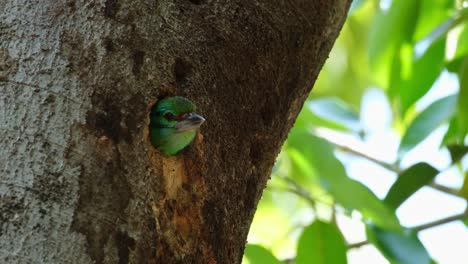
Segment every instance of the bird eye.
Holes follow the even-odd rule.
[[[174,120],[175,116],[170,112],[168,112],[164,114],[164,118],[169,121],[170,121]]]

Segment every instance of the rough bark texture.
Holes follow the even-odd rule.
[[[0,0],[0,263],[240,263],[252,217],[276,156],[318,73],[344,21],[350,0],[290,0],[282,1],[260,0],[100,0]],[[157,99],[171,95],[186,96],[196,103],[200,112],[207,120],[193,144],[176,157],[165,158],[148,143],[147,133],[149,109]]]

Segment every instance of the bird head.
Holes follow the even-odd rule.
[[[153,110],[151,114],[152,116],[152,120],[156,121],[160,128],[169,128],[174,129],[174,132],[177,133],[183,132],[189,130],[194,130],[198,129],[205,120],[203,117],[195,113],[196,107],[191,101],[185,98],[180,96],[166,98],[158,102],[156,106]]]
[[[154,106],[151,112],[150,135],[151,143],[156,147],[161,149],[167,155],[173,155],[175,154],[187,146],[194,139],[197,130],[205,120],[201,115],[195,113],[196,109],[196,105],[186,98],[180,96],[176,96],[163,99]]]

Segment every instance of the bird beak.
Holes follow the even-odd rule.
[[[189,113],[184,119],[178,122],[175,126],[177,130],[177,132],[181,132],[185,131],[199,128],[201,125],[205,120],[202,116],[195,113]]]

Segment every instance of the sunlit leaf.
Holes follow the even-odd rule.
[[[459,194],[463,197],[468,200],[468,172],[465,172],[464,175],[464,181],[461,189],[460,190]]]
[[[291,230],[293,230],[297,224],[296,220],[301,219],[301,216],[296,213],[307,206],[305,202],[290,194],[282,191],[276,188],[283,181],[276,179],[268,182],[269,187],[264,191],[261,200],[260,200],[252,223],[250,227],[258,240],[255,240],[267,247],[268,245],[268,249],[274,253],[279,249],[294,250],[297,238],[290,235]]]
[[[401,157],[427,137],[431,132],[454,115],[456,106],[457,99],[457,95],[451,95],[438,100],[430,105],[422,112],[417,116],[409,126],[404,135],[398,150],[399,157]]]
[[[462,145],[464,141],[460,139],[459,134],[458,121],[456,117],[452,117],[449,123],[448,130],[447,130],[441,143],[441,147],[443,146],[458,145]]]
[[[441,37],[446,35],[449,31],[454,25],[456,21],[457,20],[453,17],[449,17],[448,19],[432,30],[432,32],[423,39],[420,43],[429,44],[429,45],[434,42]]]
[[[431,182],[439,172],[439,171],[426,163],[419,163],[412,166],[401,173],[398,177],[396,182],[392,186],[386,196],[384,201],[393,208],[397,208],[408,198],[418,190],[425,185]]]
[[[369,53],[371,65],[377,81],[381,80],[379,84],[387,87],[391,64],[390,63],[396,50],[405,42],[412,42],[412,39],[419,13],[420,4],[421,0],[406,1],[408,0],[393,0],[390,9],[387,11],[380,10],[380,12],[376,15],[375,20],[372,24],[372,28],[370,32],[370,42]]]
[[[349,179],[334,183],[332,190],[333,197],[343,206],[348,209],[355,209],[361,212],[366,220],[370,220],[377,225],[387,229],[395,230],[400,228],[398,220],[393,211],[374,195],[367,187],[356,181]]]
[[[343,124],[334,121],[319,117],[319,116],[312,112],[310,108],[308,107],[303,107],[303,108],[298,116],[294,125],[294,127],[305,129],[307,129],[311,127],[311,126],[318,127],[324,127],[336,130],[343,131],[350,131],[350,128]]]
[[[432,86],[440,74],[444,67],[445,43],[445,38],[441,38],[432,44],[420,58],[415,61],[412,68],[412,72],[408,79],[402,82],[402,87],[400,87],[402,112],[405,113],[407,109],[426,93]]]
[[[336,98],[321,98],[310,102],[309,107],[314,114],[319,117],[334,123],[338,126],[342,126],[347,128],[352,131],[359,131],[361,128],[358,115],[353,109],[340,99]]]
[[[401,93],[405,92],[406,87],[410,81],[415,63],[413,59],[414,55],[413,45],[409,43],[403,43],[395,52],[393,59],[390,63],[392,64],[390,80],[390,86],[388,91],[389,97],[393,100],[397,98],[402,98]]]
[[[368,226],[367,233],[369,239],[383,254],[391,263],[416,264],[427,264],[431,263],[431,258],[422,244],[419,240],[416,233],[413,231],[408,230],[400,232],[390,231],[373,226]]]
[[[400,99],[400,92],[403,80],[402,72],[403,72],[404,65],[408,64],[407,61],[412,61],[412,58],[403,58],[400,53],[398,49],[394,55],[393,59],[388,63],[391,64],[390,72],[389,83],[388,95],[392,102],[396,98]]]
[[[309,226],[305,228],[299,239],[295,264],[342,264],[347,263],[346,255],[347,247],[344,238],[335,224],[322,222],[323,221],[316,220]]]
[[[453,4],[453,0],[425,0],[421,2],[420,13],[416,29],[414,36],[414,39],[418,41],[424,38],[424,41],[432,42],[439,37],[447,33],[448,30],[452,25],[455,18],[449,16],[452,15],[454,6]]]
[[[306,185],[308,189],[314,192],[318,192],[322,189],[319,183],[315,169],[304,154],[300,151],[292,147],[288,147],[286,150],[287,155],[290,157],[292,164],[290,177],[296,181],[297,183]]]
[[[324,140],[302,130],[292,129],[287,140],[288,147],[292,147],[301,153],[314,168],[314,170],[317,174],[319,184],[332,195],[335,201],[348,209],[358,210],[365,218],[370,220],[379,226],[391,229],[399,229],[399,223],[393,211],[380,200],[365,186],[360,183],[349,178],[343,166],[334,155],[332,146]]]
[[[244,253],[245,257],[249,260],[250,264],[281,264],[281,262],[269,251],[263,247],[259,245],[248,244],[245,249]]]
[[[468,23],[466,22],[468,18],[468,8],[464,8],[457,11],[457,13],[452,16],[453,22],[451,26],[449,34],[451,35],[450,41],[456,41],[456,46],[454,47],[451,46],[446,55],[448,60],[447,68],[450,72],[454,72],[459,73],[460,66],[462,63],[464,58],[468,53]]]
[[[457,107],[458,106],[457,110],[458,130],[460,141],[464,139],[468,131],[468,73],[468,57],[464,59],[464,60],[461,66],[459,76],[460,88]],[[468,37],[467,41],[466,45],[468,45]]]
[[[466,23],[463,27],[458,37],[457,45],[456,50],[454,56],[454,58],[459,58],[463,57],[468,54],[468,23]]]

